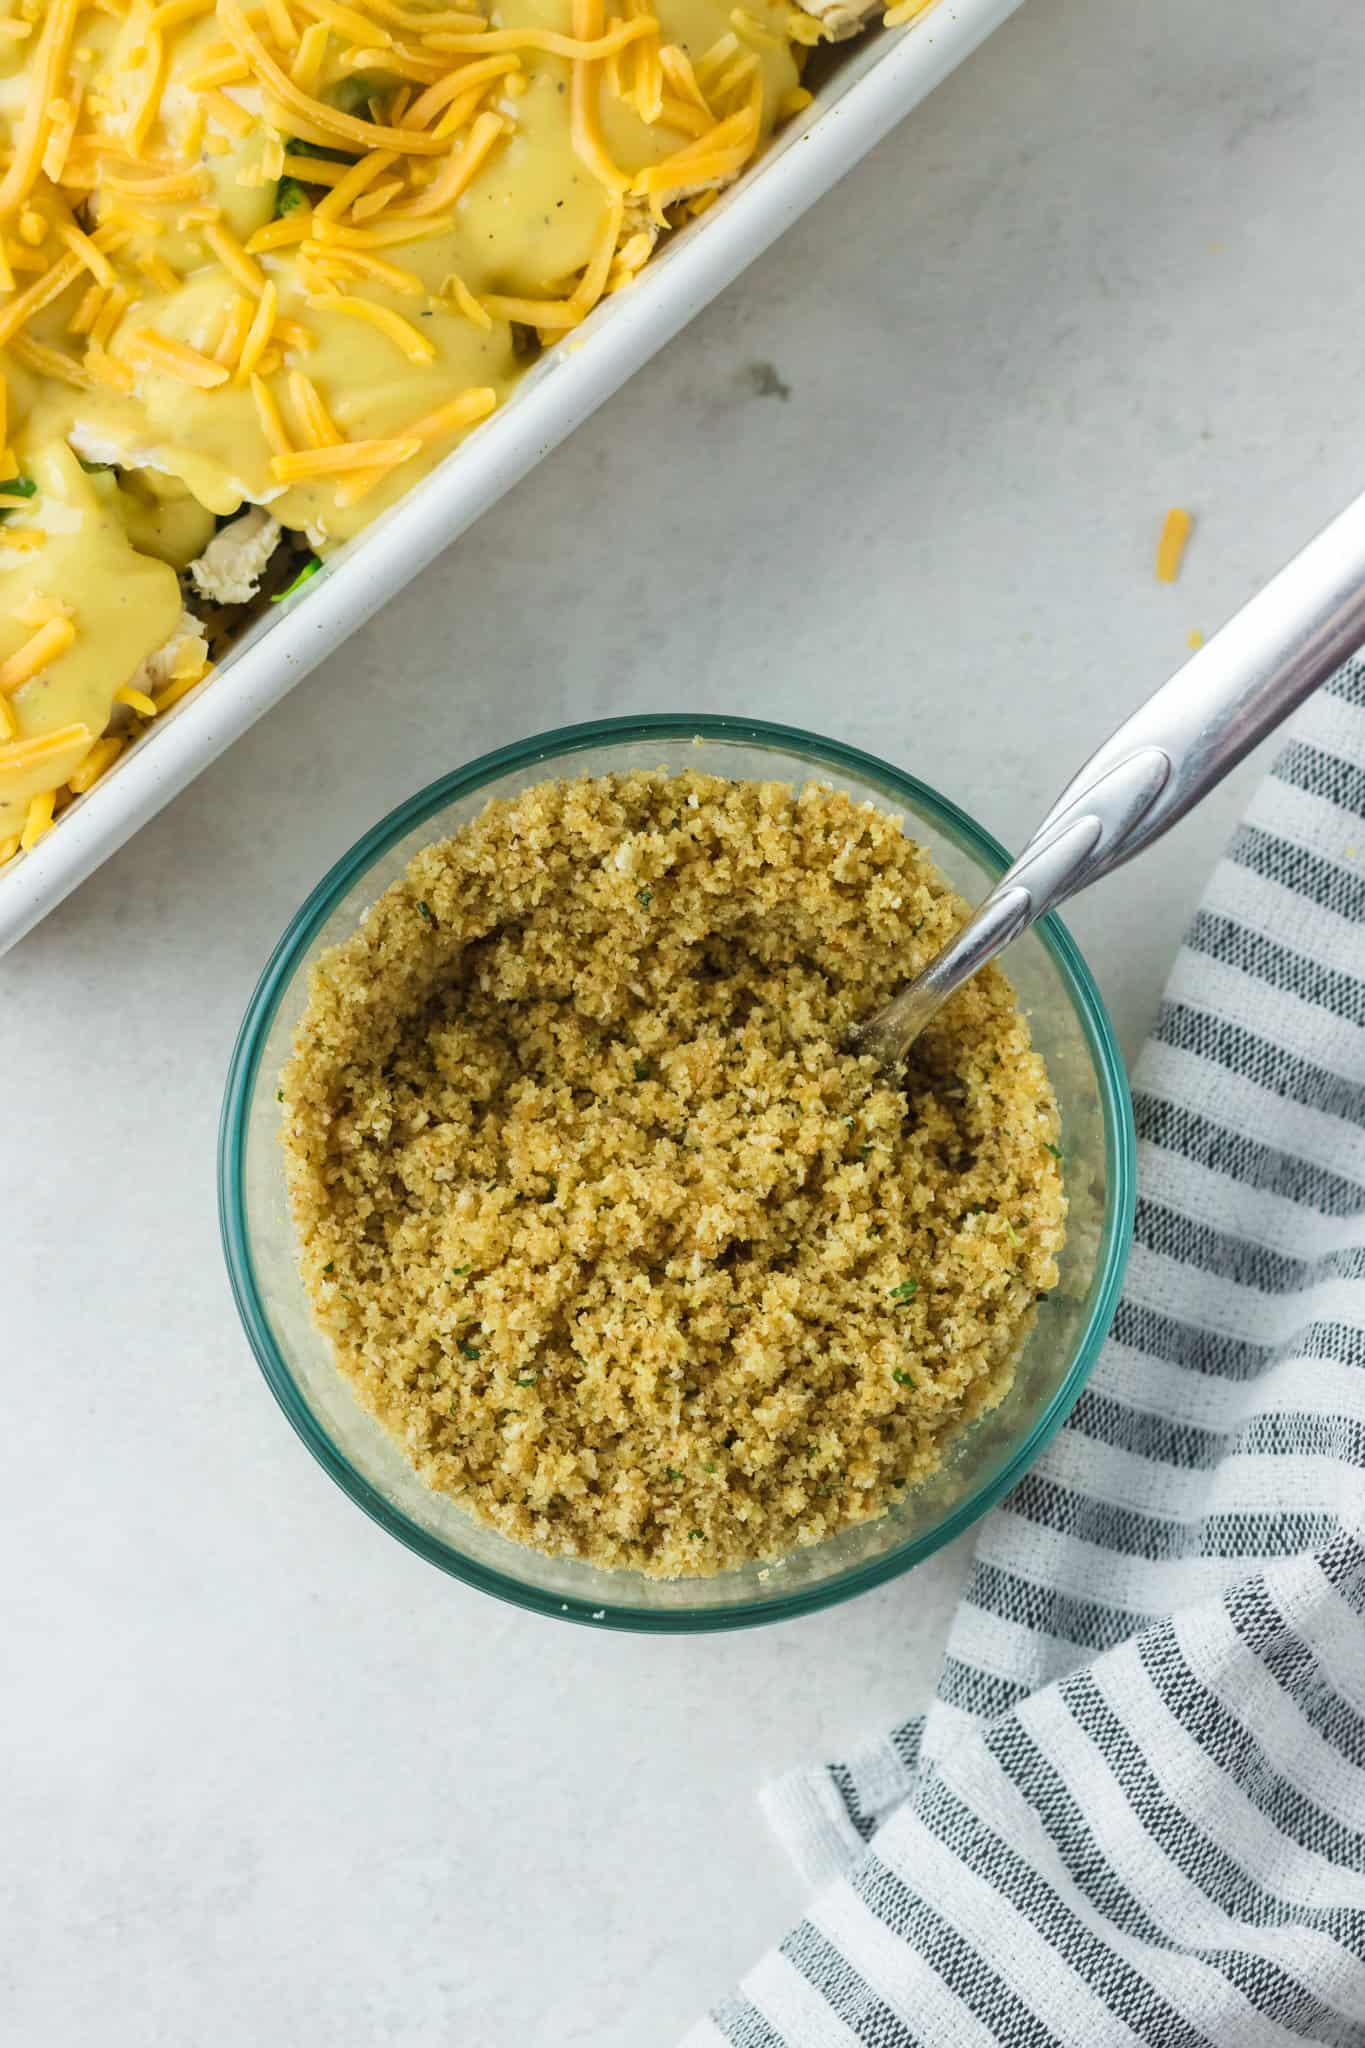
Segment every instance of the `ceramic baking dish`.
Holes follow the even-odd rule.
[[[32,851],[0,872],[0,951],[7,949],[347,636],[410,580],[583,420],[857,161],[1013,12],[1021,0],[943,0],[907,29],[872,31],[840,52],[813,103],[723,199],[651,261],[636,286],[604,300],[574,336],[542,357],[495,416],[289,600],[243,636],[206,687],[185,698],[85,796],[77,800]]]

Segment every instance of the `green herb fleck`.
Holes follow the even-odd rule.
[[[420,914],[427,923],[436,923],[435,916],[426,900],[418,900],[417,907]]]
[[[329,1275],[333,1273],[334,1269],[334,1261],[328,1261],[324,1266],[322,1270],[324,1275]]]
[[[282,1103],[284,1100],[284,1092],[282,1088],[276,1090],[276,1101]]]
[[[534,1374],[518,1376],[515,1382],[518,1386],[524,1387],[532,1385],[536,1383],[538,1375]]]
[[[634,1077],[637,1082],[644,1082],[652,1078],[652,1069],[649,1061],[637,1061],[634,1065]]]
[[[38,487],[34,479],[25,475],[21,475],[7,480],[0,485],[0,519],[6,518],[19,507],[7,502],[12,499],[29,500],[36,496]]]
[[[319,573],[322,567],[321,559],[314,555],[309,558],[289,584],[271,597],[271,603],[280,603],[292,595],[313,577]]]
[[[666,1478],[674,1483],[681,1482],[683,1476],[680,1470],[670,1467],[666,1467]]]
[[[918,1292],[919,1284],[917,1280],[911,1279],[903,1282],[889,1290],[890,1298],[897,1301],[910,1301]]]
[[[913,1375],[907,1371],[898,1368],[893,1370],[892,1378],[897,1384],[905,1386],[913,1386],[915,1382]]]
[[[643,908],[648,909],[653,901],[653,891],[646,886],[636,891],[636,900]]]
[[[1062,1159],[1062,1151],[1055,1145],[1049,1142],[1045,1144],[1045,1150],[1055,1159],[1059,1161]]]
[[[703,1468],[706,1474],[714,1474],[718,1468],[714,1462],[707,1462]]]
[[[451,1278],[461,1278],[468,1274],[471,1270],[471,1264],[467,1263],[451,1269]]]
[[[466,1342],[461,1342],[459,1348],[461,1355],[472,1361],[478,1361],[481,1356],[480,1349]]]
[[[689,1531],[689,1539],[697,1541],[703,1540],[703,1532],[699,1529],[693,1529]]]

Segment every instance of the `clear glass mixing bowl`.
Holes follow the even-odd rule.
[[[280,939],[250,1002],[231,1061],[220,1130],[219,1200],[222,1235],[233,1290],[249,1339],[272,1391],[299,1435],[338,1484],[376,1521],[423,1557],[471,1585],[538,1612],[602,1626],[659,1631],[707,1630],[785,1619],[850,1597],[906,1570],[960,1533],[1019,1479],[1070,1410],[1098,1353],[1116,1305],[1132,1229],[1135,1145],[1129,1092],[1111,1024],[1074,942],[1054,917],[1013,945],[1007,963],[1057,1091],[1071,1214],[1060,1287],[1042,1303],[1007,1399],[962,1432],[944,1468],[882,1517],[772,1563],[708,1578],[665,1582],[541,1555],[496,1534],[420,1483],[386,1433],[356,1402],[313,1323],[296,1264],[279,1141],[278,1077],[305,1003],[309,970],[321,951],[344,937],[419,848],[458,829],[493,796],[509,796],[544,778],[663,766],[798,783],[818,778],[900,815],[966,899],[980,898],[1008,864],[1004,851],[956,806],[890,764],[825,738],[759,721],[678,714],[580,724],[494,752],[430,785],[375,826],[318,884]]]

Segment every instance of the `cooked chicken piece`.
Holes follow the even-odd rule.
[[[203,624],[185,609],[175,631],[163,645],[143,661],[131,679],[131,687],[151,696],[171,681],[198,673],[208,662],[208,649]]]
[[[191,563],[188,572],[200,594],[218,603],[239,605],[248,603],[257,593],[261,578],[280,539],[281,527],[262,507],[251,507],[219,532],[196,561]]]
[[[821,23],[830,39],[836,41],[847,39],[860,32],[873,17],[883,11],[887,0],[801,0],[802,10]]]

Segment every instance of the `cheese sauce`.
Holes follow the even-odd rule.
[[[628,283],[663,234],[735,176],[799,99],[799,56],[819,31],[786,0],[611,0],[502,0],[490,10],[403,0],[0,0],[0,361],[5,397],[0,476],[0,861],[44,830],[71,774],[118,751],[104,735],[121,689],[142,700],[123,718],[135,729],[181,690],[146,693],[147,664],[178,627],[183,571],[225,518],[256,504],[324,556],[391,503],[505,399],[538,344],[559,340],[603,295]]]

